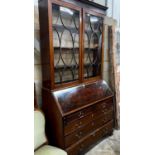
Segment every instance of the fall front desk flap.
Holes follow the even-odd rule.
[[[62,90],[54,91],[53,94],[54,96],[61,108],[63,113],[67,113],[72,111],[73,110],[81,108],[84,106],[88,105],[99,100],[103,100],[103,99],[113,95],[112,91],[111,90],[105,81],[101,80],[90,84],[84,85],[86,84],[82,84],[78,86],[70,88],[67,88]]]

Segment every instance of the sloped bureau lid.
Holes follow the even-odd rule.
[[[78,86],[61,90],[57,91],[54,91],[53,94],[54,96],[61,108],[63,113],[67,113],[77,109],[82,108],[82,107],[90,104],[97,101],[103,100],[103,99],[113,95],[113,94],[109,87],[105,81],[99,81],[89,84],[86,85],[82,84]]]

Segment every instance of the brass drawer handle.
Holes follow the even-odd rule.
[[[108,103],[105,103],[104,104],[103,103],[101,107],[104,108],[106,107],[106,105],[104,105]]]
[[[82,124],[81,120],[80,122],[75,124],[75,128],[80,128]]]
[[[80,139],[83,133],[81,131],[75,135],[76,137]]]
[[[84,117],[84,112],[80,111],[79,115],[77,115],[81,118]]]
[[[92,132],[92,136],[95,137],[96,135],[95,131],[93,134]]]
[[[102,113],[105,113],[105,108],[103,111],[102,109]]]
[[[83,134],[80,130],[79,135],[81,136]]]
[[[109,113],[108,112],[108,109],[104,109],[101,111],[105,114]]]
[[[105,123],[106,119],[107,118],[102,118],[104,119],[100,122]]]
[[[82,125],[82,122],[80,120],[79,125]]]
[[[82,137],[78,134],[74,135],[79,139]]]

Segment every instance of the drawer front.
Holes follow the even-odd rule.
[[[98,102],[94,107],[95,110],[97,110],[101,111],[105,109],[109,109],[109,107],[113,106],[113,98],[110,98],[104,101]]]
[[[96,104],[91,107],[87,108],[86,109],[75,114],[73,114],[70,116],[68,116],[64,122],[64,134],[65,136],[77,130],[78,129],[79,129],[86,125],[90,122],[97,119],[102,116],[107,114],[110,110],[113,110],[112,102],[112,98],[109,99],[105,101],[100,102]],[[79,117],[74,120],[75,119],[73,119],[76,115]]]
[[[68,155],[77,155],[81,152],[82,152],[90,146],[96,142],[107,134],[112,132],[113,128],[113,120],[111,120],[111,121],[107,123],[107,124],[100,128],[99,128],[84,138],[79,142],[78,141],[75,145],[68,148],[66,150],[68,153]]]
[[[78,129],[82,128],[85,124],[87,124],[88,121],[89,123],[92,119],[92,115],[91,114],[89,115],[84,117],[84,118],[78,120],[74,120],[76,121],[69,123],[71,124],[66,125],[64,129],[64,134],[67,135],[73,132]]]
[[[102,116],[106,117],[107,113],[108,115],[110,111],[113,111],[113,106],[110,106],[112,107],[108,107],[103,109],[100,108],[99,110],[94,110],[96,111],[92,112],[91,117],[92,115],[92,121],[100,118],[100,117],[104,117]]]
[[[102,126],[107,122],[111,120],[112,120],[113,116],[113,110],[109,110],[106,115],[104,114],[103,114],[97,119],[90,122],[86,125],[72,133],[65,137],[65,146],[67,147],[71,145],[72,144],[73,144],[78,141],[85,136],[92,132],[98,128]]]
[[[87,108],[83,110],[81,110],[75,113],[65,117],[64,119],[64,123],[65,125],[70,124],[70,123],[75,121],[76,120],[80,119],[88,115],[93,111],[93,107],[88,107],[90,108]]]
[[[111,98],[107,99],[107,100],[99,102],[96,104],[92,106],[85,109],[81,110],[77,112],[75,112],[75,113],[65,117],[64,119],[64,123],[65,125],[69,124],[74,121],[78,119],[80,119],[88,115],[93,111],[100,110],[100,109],[109,108],[107,107],[112,106],[113,100],[112,96]]]

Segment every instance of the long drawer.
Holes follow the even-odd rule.
[[[92,132],[98,128],[102,126],[107,122],[111,120],[112,120],[113,116],[113,108],[111,108],[106,114],[104,113],[101,115],[99,115],[98,119],[93,120],[81,128],[70,134],[66,136],[65,137],[65,146],[67,147],[71,145],[72,144],[73,144],[88,134]]]
[[[93,132],[82,139],[81,140],[70,147],[65,150],[68,152],[68,155],[77,155],[88,147],[92,145],[102,138],[103,137],[109,133],[112,133],[113,127],[113,120],[110,121],[102,127],[101,127],[97,129]]]
[[[101,102],[100,102],[90,107],[75,113],[64,118],[64,135],[67,135],[82,127],[87,124],[93,120],[97,119],[99,116],[107,112],[112,106],[112,98],[109,99]]]

